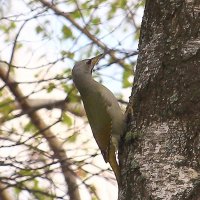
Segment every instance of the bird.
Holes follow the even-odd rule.
[[[106,163],[109,163],[115,175],[118,184],[119,186],[120,180],[120,168],[116,156],[116,152],[118,148],[119,141],[125,129],[125,118],[116,98],[112,92],[107,88],[103,85],[93,79],[92,74],[94,66],[98,63],[100,59],[104,57],[104,54],[100,54],[90,59],[86,59],[78,62],[76,62],[72,70],[72,75],[73,81],[80,94],[92,132],[98,146]]]

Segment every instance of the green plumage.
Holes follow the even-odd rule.
[[[94,80],[93,80],[91,72],[94,66],[99,60],[100,56],[98,56],[91,59],[84,60],[77,63],[76,64],[73,69],[72,74],[74,82],[81,95],[85,109],[88,119],[90,125],[95,139],[101,151],[104,158],[105,162],[109,162],[114,172],[119,184],[119,178],[120,172],[118,164],[116,160],[115,148],[118,144],[120,137],[123,133],[125,127],[125,123],[124,116],[121,110],[117,100],[110,90],[109,90],[104,86]]]

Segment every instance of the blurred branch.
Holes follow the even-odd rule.
[[[43,99],[29,99],[28,102],[32,105],[33,109],[38,110],[42,108],[51,109],[57,108],[60,109],[64,109],[64,111],[67,111],[79,117],[81,117],[85,116],[85,111],[83,107],[80,103],[76,103],[66,102],[65,100],[61,100]]]
[[[37,111],[37,110],[45,108],[50,110],[55,108],[60,109],[64,109],[62,110],[67,111],[79,117],[81,117],[85,116],[85,112],[83,107],[80,103],[76,103],[66,102],[65,100],[61,100],[45,99],[27,99],[27,101],[31,106],[29,110],[24,110],[19,114],[21,115],[28,114],[28,113]],[[13,102],[13,105],[11,105],[14,110],[21,109],[19,106],[19,104],[15,102]]]
[[[124,68],[128,70],[131,70],[127,68],[125,63],[124,60],[118,59],[115,54],[115,51],[111,49],[110,49],[102,42],[96,37],[92,34],[90,33],[86,27],[83,27],[76,22],[70,14],[59,9],[58,8],[57,6],[45,0],[39,0],[43,5],[54,11],[56,15],[61,16],[62,16],[70,22],[76,28],[82,33],[86,36],[94,43],[103,50],[105,54],[109,54],[112,58],[114,60]]]
[[[15,53],[17,42],[19,36],[23,28],[27,22],[28,21],[24,21],[24,22],[19,29],[15,37],[14,41],[11,55],[9,63],[9,67],[7,73],[7,77],[8,79],[9,75],[13,61],[13,60]]]
[[[78,117],[85,117],[86,115],[83,105],[79,103],[66,102],[66,100],[62,100],[44,99],[27,99],[27,101],[30,106],[31,107],[27,110],[22,110],[20,113],[13,115],[9,118],[8,116],[2,117],[0,119],[0,124],[1,124],[8,121],[22,116],[28,114],[35,112],[41,109],[49,109],[47,110],[56,109],[61,109],[64,111],[65,111],[69,112]],[[21,108],[19,104],[17,102],[13,101],[12,102],[8,102],[9,106],[12,107],[12,110],[20,110]],[[121,99],[118,99],[118,102],[124,105],[126,105],[129,103]],[[3,105],[6,106],[6,104]]]
[[[13,200],[9,194],[9,193],[8,189],[5,189],[4,185],[1,183],[0,184],[0,200]]]
[[[28,113],[28,115],[31,120],[31,121],[36,128],[40,131],[40,133],[47,141],[51,150],[53,151],[55,158],[59,161],[65,180],[66,184],[68,188],[68,195],[70,196],[70,200],[81,200],[76,181],[76,176],[71,167],[72,163],[69,160],[66,154],[65,149],[63,149],[62,144],[57,138],[54,134],[47,126],[42,118],[35,112],[31,112],[33,113]],[[0,65],[0,77],[5,83],[18,102],[23,111],[30,110],[31,106],[19,88],[12,76],[7,77],[7,73],[5,69]]]

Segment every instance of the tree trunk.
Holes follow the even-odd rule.
[[[128,115],[128,130],[121,143],[121,148],[119,152],[119,158],[122,171],[122,184],[119,190],[119,200],[157,199],[176,200],[195,200],[200,199],[200,0],[174,0],[170,1],[162,0],[147,0],[142,25],[139,46],[139,56],[135,75],[135,79],[129,106],[127,111]]]

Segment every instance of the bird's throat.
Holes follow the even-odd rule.
[[[90,74],[86,75],[88,76],[83,75],[85,76],[81,76],[77,77],[77,81],[75,77],[74,79],[74,82],[76,86],[80,93],[82,93],[86,91],[88,91],[93,88],[93,86],[96,82],[92,77],[92,75]]]

